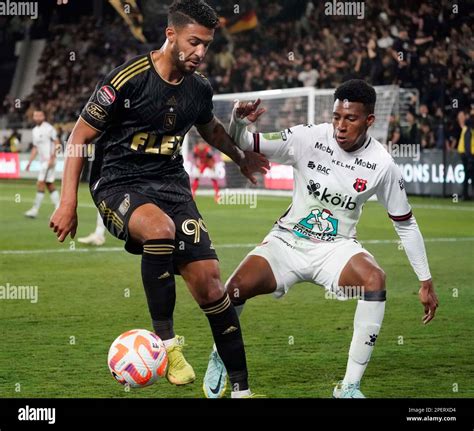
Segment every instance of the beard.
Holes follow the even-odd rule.
[[[186,59],[181,59],[179,54],[183,52],[182,51],[179,47],[177,41],[171,52],[174,65],[175,65],[179,72],[183,74],[184,75],[191,75],[196,69],[190,66],[186,66]]]

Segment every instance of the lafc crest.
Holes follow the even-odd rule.
[[[176,125],[176,121],[177,115],[174,113],[166,113],[164,119],[164,123],[163,128],[166,130],[172,130],[174,129]]]

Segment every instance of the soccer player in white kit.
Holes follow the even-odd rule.
[[[44,112],[40,110],[36,110],[33,114],[33,120],[36,125],[32,131],[33,147],[29,161],[26,167],[26,171],[29,171],[31,164],[38,154],[40,161],[40,169],[37,181],[37,191],[33,207],[25,213],[25,217],[36,218],[44,197],[46,187],[50,194],[51,201],[57,209],[59,202],[59,194],[54,185],[55,175],[55,169],[57,150],[60,149],[60,143],[55,128],[49,123],[46,120]]]
[[[295,283],[307,281],[323,286],[339,299],[346,299],[355,292],[359,298],[354,319],[354,329],[345,376],[332,392],[334,398],[363,398],[360,388],[360,382],[369,360],[382,323],[385,307],[385,274],[373,257],[356,239],[356,228],[365,202],[374,194],[386,209],[401,240],[409,260],[421,284],[419,298],[424,307],[423,324],[433,319],[438,303],[431,278],[423,239],[407,199],[401,172],[390,155],[381,144],[367,133],[375,120],[374,111],[376,96],[374,88],[362,80],[351,80],[342,84],[335,92],[332,124],[300,125],[272,134],[250,133],[246,126],[255,120],[266,110],[257,108],[260,102],[235,104],[229,132],[241,149],[259,151],[272,162],[293,166],[294,184],[292,203],[262,242],[248,254],[226,283],[227,291],[239,314],[242,310],[245,300],[260,294],[272,293],[277,297],[283,296]],[[226,372],[215,349],[211,354],[203,388],[206,396],[210,398],[223,397],[226,384]]]

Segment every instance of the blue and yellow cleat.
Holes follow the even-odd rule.
[[[203,383],[203,390],[206,398],[221,398],[224,396],[227,386],[227,372],[223,362],[217,352],[218,351],[213,351],[210,355],[207,369],[205,375]]]
[[[349,384],[345,384],[340,380],[334,389],[333,394],[333,398],[365,398],[365,397],[360,390],[360,383]]]

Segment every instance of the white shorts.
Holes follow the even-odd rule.
[[[49,162],[47,161],[45,162],[41,162],[40,170],[38,176],[38,181],[49,183],[53,183],[55,179],[55,166],[52,167],[48,169],[48,166]]]
[[[279,298],[286,294],[292,285],[301,282],[311,282],[321,285],[339,299],[343,300],[347,299],[338,284],[341,272],[350,259],[355,255],[362,252],[372,256],[358,241],[351,239],[342,239],[332,242],[313,242],[297,237],[289,231],[275,226],[265,238],[262,243],[248,254],[260,256],[267,260],[278,284],[273,296]]]

